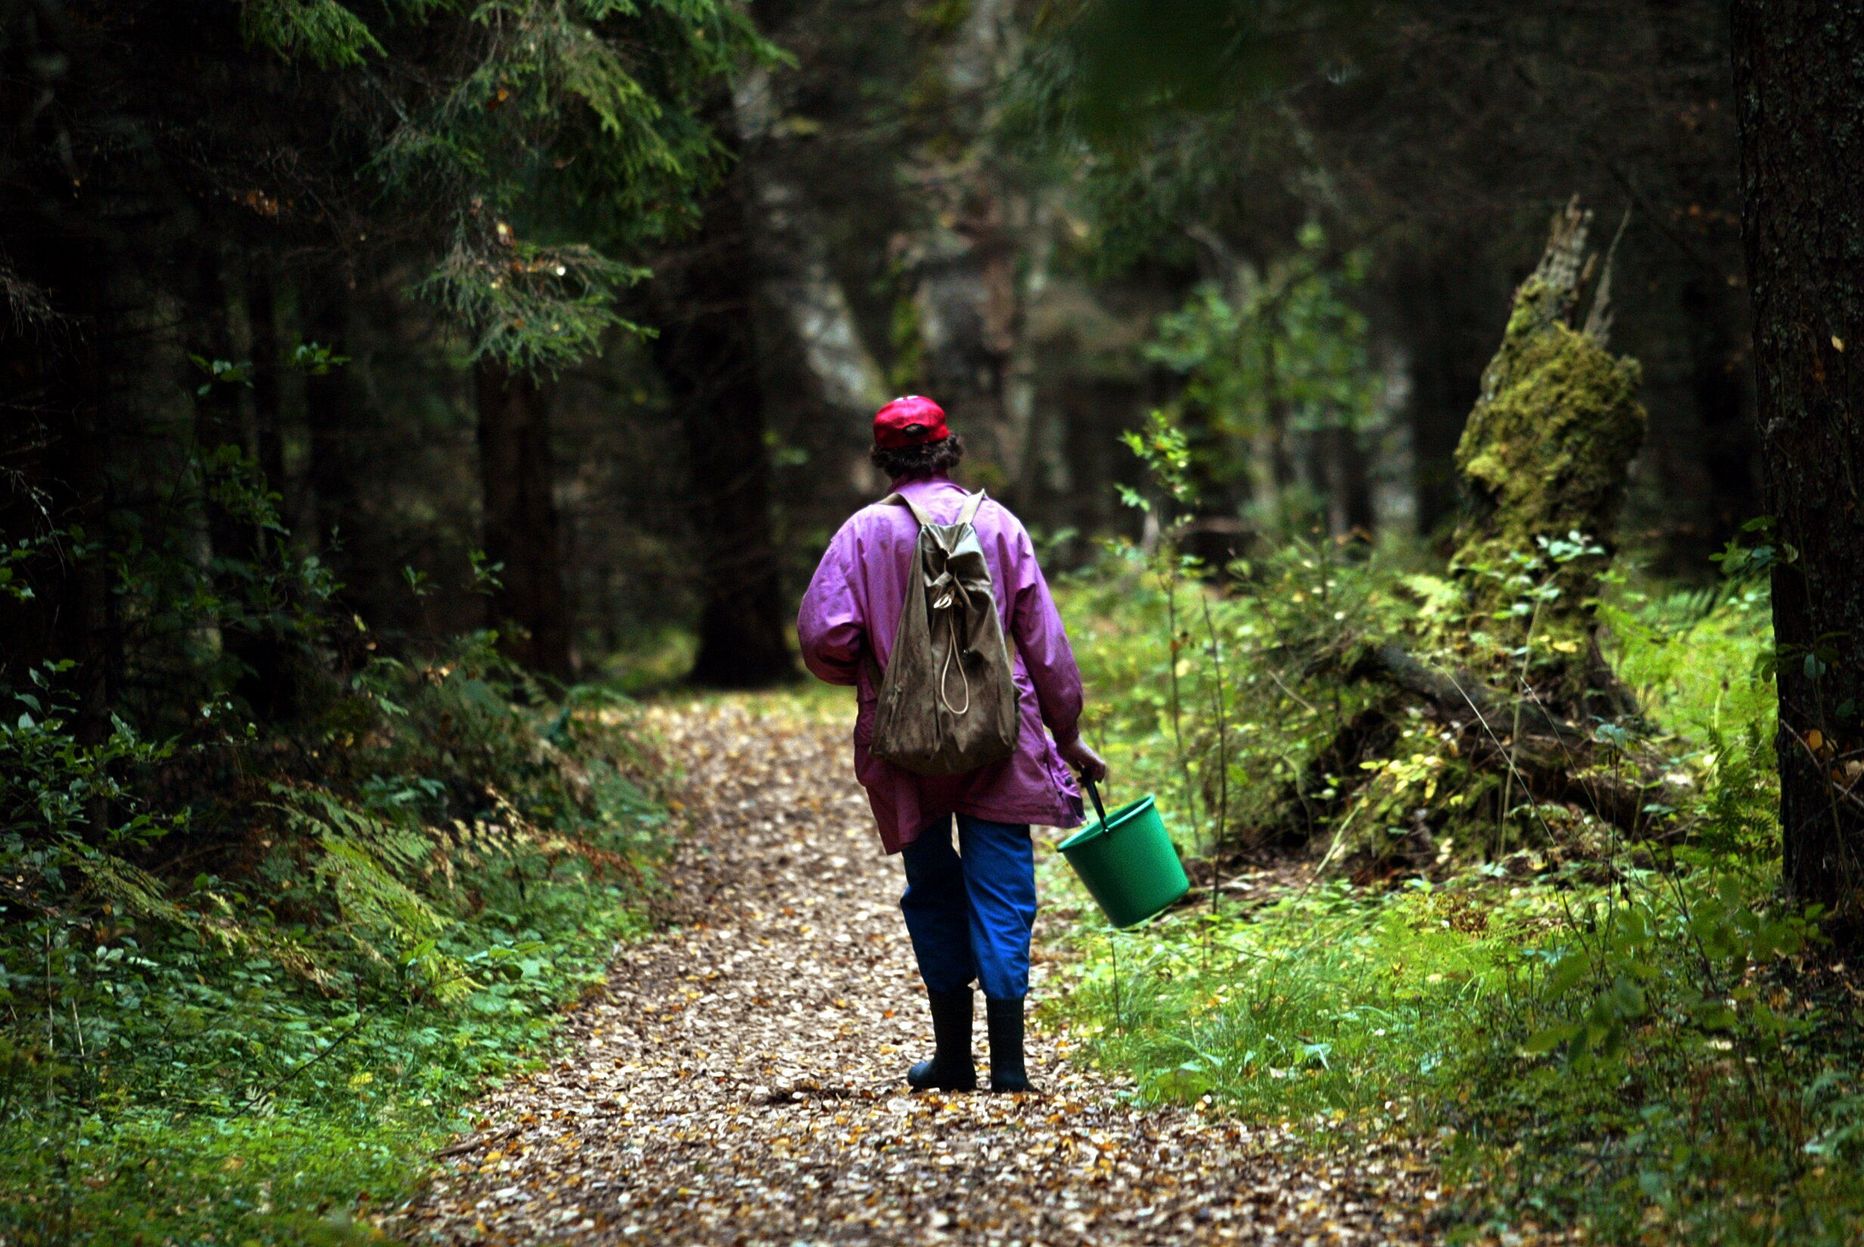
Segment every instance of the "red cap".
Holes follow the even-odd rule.
[[[949,435],[944,411],[931,399],[915,394],[892,400],[878,410],[874,418],[874,436],[876,445],[884,449],[896,449],[946,439]]]

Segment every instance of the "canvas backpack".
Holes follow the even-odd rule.
[[[920,526],[889,662],[881,677],[870,751],[877,758],[924,776],[962,773],[1003,760],[1014,752],[1021,724],[1011,658],[1004,638],[988,565],[972,522],[986,494],[970,494],[954,523],[938,524],[900,493],[890,494],[882,503],[907,506]]]

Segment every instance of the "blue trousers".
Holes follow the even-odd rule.
[[[1022,999],[1028,991],[1031,934],[1036,910],[1033,849],[1029,826],[998,823],[958,813],[958,851],[953,850],[950,822],[932,825],[902,850],[907,884],[900,903],[924,984],[933,992],[962,990],[976,980],[991,999]]]

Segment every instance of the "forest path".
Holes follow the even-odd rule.
[[[777,696],[660,705],[649,713],[687,779],[683,802],[688,828],[671,871],[677,928],[622,952],[605,985],[572,1013],[557,1061],[496,1091],[481,1107],[484,1145],[447,1160],[396,1227],[416,1241],[454,1243],[885,1244],[1358,1243],[1425,1240],[1420,1224],[1434,1195],[1412,1163],[1375,1154],[1305,1160],[1281,1128],[1189,1109],[1135,1107],[1117,1083],[1065,1059],[1070,1037],[1051,1018],[1033,1014],[1029,1059],[1037,1094],[908,1095],[902,1072],[929,1049],[929,1021],[897,903],[901,866],[880,853],[865,801],[848,770],[846,709],[817,700]],[[1038,921],[1032,1002],[1061,987],[1058,968],[1043,960],[1043,926],[1071,919],[1052,905]]]

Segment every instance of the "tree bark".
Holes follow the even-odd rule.
[[[688,679],[712,687],[751,688],[785,682],[797,674],[789,648],[790,609],[783,596],[772,526],[771,469],[754,308],[757,274],[748,237],[741,178],[735,177],[714,192],[696,244],[660,271],[655,281],[655,356],[688,442],[696,540],[703,578],[697,654]]]
[[[1679,298],[1691,331],[1687,334],[1689,388],[1695,402],[1699,441],[1696,448],[1707,483],[1706,518],[1714,527],[1707,536],[1715,548],[1763,509],[1752,428],[1747,421],[1753,397],[1747,391],[1748,374],[1738,365],[1751,337],[1742,331],[1742,316],[1727,306],[1741,298],[1740,290],[1730,291],[1719,275],[1703,275],[1685,281]]]
[[[1264,333],[1261,338],[1264,419],[1252,430],[1249,470],[1251,502],[1258,525],[1272,532],[1285,527],[1290,518],[1286,492],[1293,483],[1293,467],[1289,460],[1287,439],[1288,405],[1280,384],[1276,345],[1274,333]]]
[[[1856,573],[1864,532],[1860,491],[1864,370],[1851,367],[1851,355],[1864,347],[1864,230],[1856,193],[1864,178],[1864,10],[1844,0],[1736,0],[1732,10],[1734,75],[1740,132],[1743,234],[1753,301],[1759,424],[1767,501],[1774,521],[1772,595],[1778,674],[1778,734],[1785,883],[1795,898],[1825,904],[1852,945],[1863,931],[1864,786],[1858,783],[1864,751],[1864,581]]]
[[[971,473],[998,491],[1011,492],[1021,480],[1026,431],[1010,393],[1010,374],[1020,312],[1014,268],[1014,249],[1006,227],[998,194],[980,172],[949,173],[937,192],[947,197],[956,226],[935,229],[915,263],[917,306],[925,349],[923,366],[927,392],[948,410],[977,452]]]
[[[803,162],[805,141],[789,135],[777,123],[793,109],[789,98],[806,80],[792,73],[781,80],[766,67],[748,69],[733,89],[732,107],[751,256],[756,266],[755,305],[759,382],[763,390],[765,420],[791,454],[791,466],[809,473],[806,497],[787,497],[783,513],[800,527],[823,523],[871,496],[875,473],[868,461],[871,415],[889,396],[883,370],[867,345],[851,301],[833,262],[834,233]]]
[[[70,698],[75,736],[93,744],[110,732],[109,714],[118,701],[123,672],[123,642],[109,562],[97,552],[79,556],[70,534],[82,530],[93,539],[108,532],[115,491],[111,471],[123,373],[114,354],[124,337],[125,310],[113,267],[125,262],[109,229],[98,227],[95,212],[79,209],[71,238],[26,252],[34,263],[18,274],[46,291],[56,320],[0,337],[0,363],[14,380],[8,399],[10,420],[0,434],[0,542],[49,545],[42,554],[18,566],[31,597],[0,596],[0,679],[24,689],[29,669],[63,659],[75,664],[60,680]]]
[[[1607,566],[1627,465],[1644,429],[1636,361],[1611,355],[1603,345],[1610,319],[1609,262],[1598,279],[1583,329],[1571,327],[1595,259],[1584,247],[1589,216],[1574,205],[1559,219],[1536,271],[1518,288],[1501,345],[1489,364],[1455,456],[1470,500],[1451,569],[1468,603],[1468,616],[1454,625],[1421,623],[1404,642],[1370,646],[1343,675],[1349,680],[1376,681],[1391,690],[1345,724],[1282,798],[1284,817],[1270,832],[1299,838],[1326,824],[1337,828],[1343,863],[1395,853],[1434,862],[1434,836],[1455,827],[1456,842],[1506,853],[1522,800],[1562,804],[1636,835],[1647,834],[1646,797],[1663,769],[1636,747],[1624,756],[1597,747],[1591,717],[1620,718],[1636,706],[1598,650],[1592,601]],[[1356,813],[1391,798],[1375,763],[1389,757],[1401,732],[1434,753],[1442,776],[1458,776],[1474,806],[1455,816],[1427,805],[1414,807],[1408,836],[1395,844]],[[1542,837],[1552,830],[1537,816],[1520,831]],[[1577,529],[1589,542],[1556,550]],[[1421,715],[1432,728],[1414,730]]]
[[[369,427],[363,388],[357,380],[358,361],[301,376],[301,399],[308,451],[293,536],[311,546],[335,580],[334,604],[377,630],[388,613],[388,589],[393,565],[374,537],[383,526],[372,522],[364,499],[371,497],[371,459],[364,442]],[[357,293],[344,273],[334,267],[298,287],[295,336],[345,356],[358,357],[361,339],[351,328],[370,322],[354,310]],[[375,635],[346,627],[332,633],[342,667],[358,666],[379,641]]]
[[[1395,304],[1391,319],[1405,327],[1404,336],[1409,354],[1409,389],[1404,416],[1410,425],[1415,522],[1419,535],[1432,536],[1457,517],[1458,495],[1454,454],[1492,342],[1490,291],[1481,274],[1470,273],[1470,257],[1479,252],[1479,238],[1473,231],[1458,228],[1421,253],[1404,257],[1392,281]]]
[[[298,701],[287,668],[281,617],[285,604],[267,604],[258,596],[274,561],[263,528],[220,499],[219,492],[271,488],[271,480],[255,480],[250,469],[259,465],[257,419],[239,385],[208,381],[208,392],[196,398],[196,436],[201,454],[200,470],[208,541],[216,558],[218,591],[228,605],[217,624],[223,650],[240,666],[232,691],[266,722],[289,718]],[[253,351],[242,349],[233,329],[226,257],[218,247],[207,246],[197,258],[194,319],[203,357],[252,364],[269,374],[272,362],[252,360]],[[228,449],[239,453],[239,464],[221,458]],[[188,377],[197,384],[204,380],[197,370]]]
[[[357,480],[359,461],[355,443],[358,430],[358,403],[349,367],[333,367],[321,374],[309,374],[304,377],[304,405],[308,434],[307,495],[308,529],[325,561],[344,583],[352,583],[347,545],[360,531]],[[334,276],[302,291],[302,335],[309,341],[343,354],[354,354],[350,331],[349,294]]]
[[[754,211],[756,229],[749,235],[763,303],[779,317],[796,359],[790,360],[812,383],[814,403],[825,404],[831,417],[851,419],[863,445],[867,429],[862,420],[888,398],[881,368],[866,347],[844,289],[832,271],[829,252],[830,234],[822,214],[794,173],[794,159],[773,131],[781,111],[770,69],[760,66],[747,71],[734,89],[732,114],[740,150],[740,173],[748,208]]]
[[[488,623],[503,630],[518,629],[504,636],[504,649],[526,668],[568,682],[574,675],[570,604],[562,566],[560,522],[554,498],[555,475],[548,437],[553,388],[490,359],[478,362],[474,373],[483,494],[483,547],[489,563],[503,565],[498,574],[501,583],[488,602]]]
[[[1358,431],[1348,424],[1336,423],[1325,429],[1325,470],[1329,534],[1339,538],[1357,536],[1369,540],[1375,524],[1372,490],[1366,458]]]
[[[903,259],[911,277],[923,351],[922,371],[926,391],[950,413],[954,427],[966,439],[968,478],[1014,501],[1026,482],[1024,466],[1028,450],[1031,396],[1016,367],[1023,330],[1024,278],[1017,273],[1018,228],[1028,206],[991,162],[986,149],[990,95],[1013,51],[1009,33],[1012,6],[1004,0],[974,0],[944,52],[943,85],[953,102],[946,131],[925,146],[913,180],[928,219],[915,245]]]
[[[246,297],[251,336],[251,356],[254,367],[251,412],[259,466],[270,488],[278,493],[280,515],[285,528],[295,531],[298,518],[291,506],[292,492],[288,487],[284,448],[283,353],[279,330],[277,286],[267,266],[270,257],[256,258],[248,273]]]

